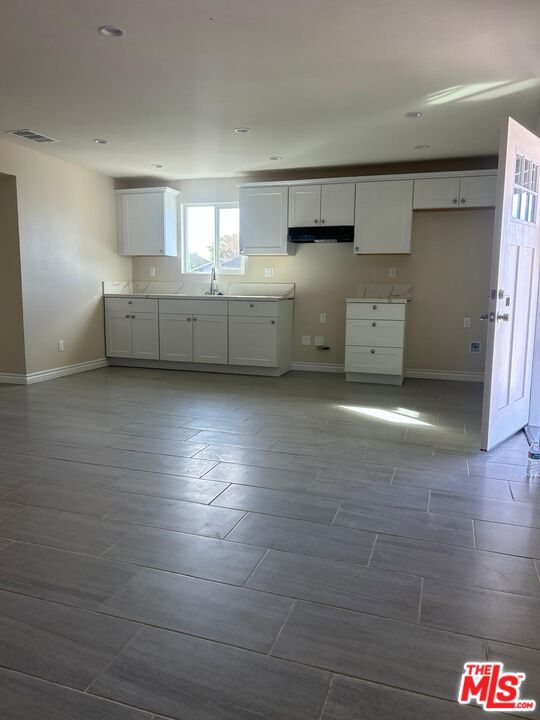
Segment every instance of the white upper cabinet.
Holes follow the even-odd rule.
[[[355,183],[336,183],[322,185],[321,202],[321,223],[332,226],[347,225],[353,225],[355,213]]]
[[[179,192],[171,188],[157,187],[155,188],[142,188],[117,191],[118,254],[129,256],[178,256],[177,231],[177,212]]]
[[[239,194],[240,220],[240,253],[247,255],[285,255],[294,253],[294,248],[288,244],[288,186],[283,186],[267,187],[259,187],[241,188]]]
[[[300,186],[292,186],[289,190],[289,218],[288,223],[289,227],[306,227],[320,224],[321,210],[321,185],[302,185]]]
[[[486,207],[495,206],[496,198],[496,193],[497,175],[483,176],[462,177],[460,180],[460,207]]]
[[[289,190],[289,227],[312,227],[325,224],[333,226],[340,225],[354,225],[354,217],[355,187],[354,183],[331,183],[327,184],[291,186]]]
[[[412,209],[413,195],[413,180],[399,180],[397,181],[379,181],[356,183],[355,231],[354,252],[358,254],[399,254],[411,252]]]
[[[414,187],[414,209],[437,209],[465,207],[486,207],[495,205],[496,174],[495,175],[478,176],[447,178],[426,178],[415,180]]]

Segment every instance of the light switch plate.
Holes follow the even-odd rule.
[[[314,338],[314,342],[315,346],[322,346],[325,344],[325,340],[324,336],[315,336]]]
[[[463,323],[463,327],[466,328],[470,328],[471,326],[471,318],[469,317],[464,317]]]
[[[322,312],[320,314],[320,324],[326,324],[327,320],[327,318],[326,313]]]
[[[151,277],[155,277],[156,275],[156,270],[155,266],[149,266],[149,276]]]
[[[390,267],[389,270],[389,278],[396,278],[397,276],[397,268],[395,267]]]
[[[265,267],[264,270],[264,276],[267,278],[274,277],[274,268],[272,267]]]
[[[301,344],[306,346],[311,345],[311,336],[301,336]]]

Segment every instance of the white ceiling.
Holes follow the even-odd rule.
[[[535,127],[540,113],[540,2],[534,0],[243,0],[2,0],[0,7],[0,130],[29,127],[61,141],[45,147],[23,140],[13,141],[115,176],[159,175],[166,178],[224,176],[270,169],[481,155],[497,152],[499,121],[508,114],[530,127]],[[102,37],[96,29],[105,23],[123,27],[127,35],[118,39]],[[406,120],[404,114],[415,109],[425,113],[420,120]],[[249,126],[253,132],[242,136],[232,131],[237,126]],[[91,142],[96,136],[109,140],[103,147]],[[269,161],[272,154],[284,156],[282,162]],[[414,150],[418,144],[430,144],[429,150]],[[152,170],[151,163],[163,163],[163,170]]]

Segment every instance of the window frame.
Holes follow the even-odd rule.
[[[214,247],[214,260],[216,273],[232,275],[244,275],[246,271],[246,265],[245,256],[240,253],[241,264],[239,268],[233,269],[221,268],[219,260],[220,223],[219,218],[221,209],[239,209],[239,202],[190,202],[182,204],[181,245],[181,251],[182,273],[194,276],[209,276],[211,271],[204,271],[188,270],[188,260],[187,262],[188,249],[187,226],[188,228],[187,216],[188,208],[193,207],[214,207],[214,226],[215,230]]]

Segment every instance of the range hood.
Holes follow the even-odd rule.
[[[295,243],[326,243],[353,242],[354,238],[354,226],[328,226],[306,227],[297,227],[289,228],[288,235],[289,241]]]

